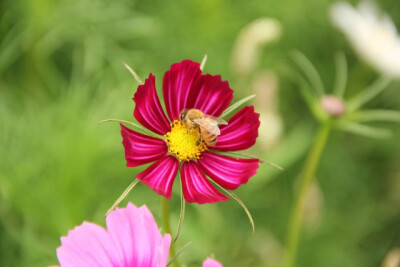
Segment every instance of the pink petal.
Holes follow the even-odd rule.
[[[259,114],[254,112],[254,108],[255,107],[251,106],[244,107],[228,120],[228,125],[224,125],[220,127],[221,133],[215,146],[209,148],[212,149],[222,151],[232,151],[243,150],[249,148],[254,145],[258,136],[258,130],[260,123],[259,118]]]
[[[202,76],[201,81],[201,87],[195,103],[194,108],[200,109],[203,113],[215,116],[221,115],[224,110],[228,107],[233,97],[233,90],[231,90],[227,81],[221,81],[221,76],[219,75],[214,76],[207,74]]]
[[[134,167],[152,162],[159,159],[167,154],[168,148],[164,140],[141,134],[124,126],[125,125],[121,124],[121,134],[123,138],[122,142],[125,149],[125,157],[127,161],[127,167]]]
[[[207,258],[203,263],[202,267],[223,267],[223,265],[219,262],[213,259],[209,258]]]
[[[146,169],[142,172],[136,175],[136,178],[140,179],[143,183],[147,185],[151,188],[157,193],[163,196],[170,200],[172,189],[173,183],[177,173],[179,166],[179,162],[172,156],[168,155],[160,159],[156,162],[151,165]]]
[[[172,65],[170,69],[164,74],[163,81],[163,94],[167,113],[171,121],[178,119],[181,111],[186,108],[192,108],[194,104],[200,88],[201,76],[200,64],[189,60],[185,60],[183,61]]]
[[[126,209],[118,209],[110,213],[107,217],[107,227],[109,234],[118,250],[121,254],[123,258],[123,262],[117,266],[165,266],[168,259],[169,248],[171,240],[171,236],[167,234],[163,237],[158,229],[157,225],[151,213],[145,205],[139,208],[130,203],[129,203]]]
[[[254,159],[233,158],[209,152],[205,151],[207,152],[203,152],[201,159],[198,160],[198,163],[204,172],[212,179],[221,186],[226,189],[233,190],[243,184],[247,183],[250,177],[256,174],[260,160]]]
[[[229,200],[229,198],[224,195],[220,192],[209,182],[196,163],[192,161],[184,162],[181,167],[181,172],[182,188],[185,200],[190,203],[194,202],[199,204],[210,203]]]
[[[83,222],[82,226],[76,226],[73,230],[69,231],[68,236],[61,238],[61,245],[57,250],[57,256],[62,267],[75,266],[115,266],[122,261],[122,257],[118,252],[115,247],[112,240],[103,228],[93,223]]]
[[[57,249],[57,256],[62,267],[88,266],[91,267],[114,266],[122,267],[137,266],[165,266],[168,260],[171,237],[168,233],[162,236],[152,215],[145,205],[139,208],[130,203],[127,207],[113,211],[106,217],[108,231],[97,225],[85,222],[68,233],[68,236],[61,238],[62,245]]]
[[[136,104],[134,112],[134,115],[137,121],[141,123],[146,128],[158,134],[163,135],[170,130],[170,125],[162,108],[156,91],[155,84],[155,78],[151,73],[148,79],[146,79],[144,84],[139,86],[135,94],[133,99]]]

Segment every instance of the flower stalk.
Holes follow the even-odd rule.
[[[169,203],[168,199],[162,196],[161,197],[161,203],[162,217],[163,225],[165,232],[165,233],[169,233],[172,237],[171,227],[170,224],[170,214]],[[171,242],[170,251],[170,255],[175,256],[175,243],[173,242]],[[179,264],[177,259],[173,259],[175,260],[171,263],[173,265],[171,266],[179,267]]]
[[[291,213],[288,230],[287,244],[287,248],[284,266],[287,267],[291,267],[295,265],[296,258],[300,236],[300,232],[302,224],[305,202],[311,185],[324,148],[330,132],[331,130],[331,120],[326,120],[320,127],[312,147],[307,157],[300,179],[300,184]]]

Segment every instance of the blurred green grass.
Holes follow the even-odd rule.
[[[136,83],[120,63],[128,62],[143,79],[151,72],[156,75],[159,90],[163,73],[174,63],[186,58],[198,61],[207,53],[208,61],[205,70],[213,74],[221,74],[235,91],[235,100],[251,94],[251,76],[244,82],[230,71],[231,54],[239,31],[247,24],[260,17],[274,17],[282,23],[284,32],[280,41],[263,49],[259,69],[277,70],[287,62],[288,53],[294,49],[300,49],[315,63],[327,84],[333,84],[333,53],[344,50],[349,60],[349,95],[355,94],[377,76],[373,71],[358,60],[342,36],[329,23],[328,12],[331,1],[262,0],[248,1],[183,1],[65,1],[17,1],[5,0],[0,3],[0,266],[43,266],[57,263],[55,249],[60,245],[59,238],[84,220],[104,224],[103,214],[142,168],[126,168],[118,124],[97,124],[101,119],[114,118],[132,120],[133,103],[131,99],[136,89]],[[300,249],[299,266],[377,266],[391,247],[400,246],[398,234],[400,222],[400,126],[388,125],[394,132],[393,140],[372,140],[340,133],[333,133],[317,174],[323,200],[318,222],[305,228]],[[233,201],[211,205],[187,205],[186,216],[178,246],[192,240],[192,245],[181,254],[180,261],[190,266],[198,264],[211,253],[227,266],[279,266],[294,186],[308,146],[311,142],[316,125],[301,98],[296,85],[280,76],[279,105],[285,128],[281,142],[271,151],[259,146],[251,152],[285,167],[284,173],[262,165],[258,174],[236,192],[252,212],[256,225],[256,234],[252,236],[248,220],[241,208]],[[137,204],[147,204],[161,227],[159,197],[145,186],[139,184],[127,199]],[[400,110],[397,83],[368,106]],[[378,2],[400,26],[400,4],[394,0]],[[179,183],[177,179],[172,200],[173,225],[177,225],[179,214]]]

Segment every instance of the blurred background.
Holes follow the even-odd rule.
[[[60,244],[60,237],[84,220],[104,225],[104,213],[143,167],[126,168],[119,124],[98,124],[98,120],[116,118],[134,121],[132,97],[138,85],[121,63],[127,62],[143,79],[153,72],[159,91],[164,72],[174,63],[186,59],[201,61],[205,53],[209,56],[204,72],[219,74],[230,83],[236,101],[256,92],[258,98],[252,103],[261,114],[260,136],[256,147],[247,153],[269,160],[285,168],[282,172],[264,164],[250,182],[236,191],[252,213],[257,228],[254,236],[244,211],[235,201],[206,205],[187,205],[185,220],[177,247],[193,242],[179,257],[180,262],[189,266],[198,266],[208,256],[212,255],[226,266],[280,266],[290,210],[299,173],[318,126],[302,98],[297,84],[288,79],[281,70],[290,65],[289,54],[295,49],[302,51],[316,66],[327,88],[331,88],[334,77],[334,53],[342,50],[348,59],[349,81],[346,96],[353,96],[378,77],[377,73],[358,58],[343,35],[330,23],[329,12],[332,1],[266,0],[241,1],[215,0],[174,1],[90,0],[1,0],[0,5],[0,266],[42,266],[57,264],[56,249]],[[380,266],[388,252],[400,245],[400,125],[384,124],[394,133],[391,139],[376,140],[336,131],[331,135],[316,174],[317,178],[309,195],[297,266]],[[128,201],[149,206],[161,227],[160,197],[140,183],[121,205],[125,206]],[[384,93],[368,104],[369,108],[382,108],[400,110],[399,83],[393,83]],[[379,0],[379,6],[393,18],[396,25],[400,26],[400,2],[396,0]],[[179,184],[176,180],[171,203],[173,230],[177,226],[180,206]]]

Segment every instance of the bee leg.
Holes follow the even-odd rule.
[[[202,136],[200,126],[199,128],[199,138],[197,142],[196,143],[197,147],[202,141]]]

